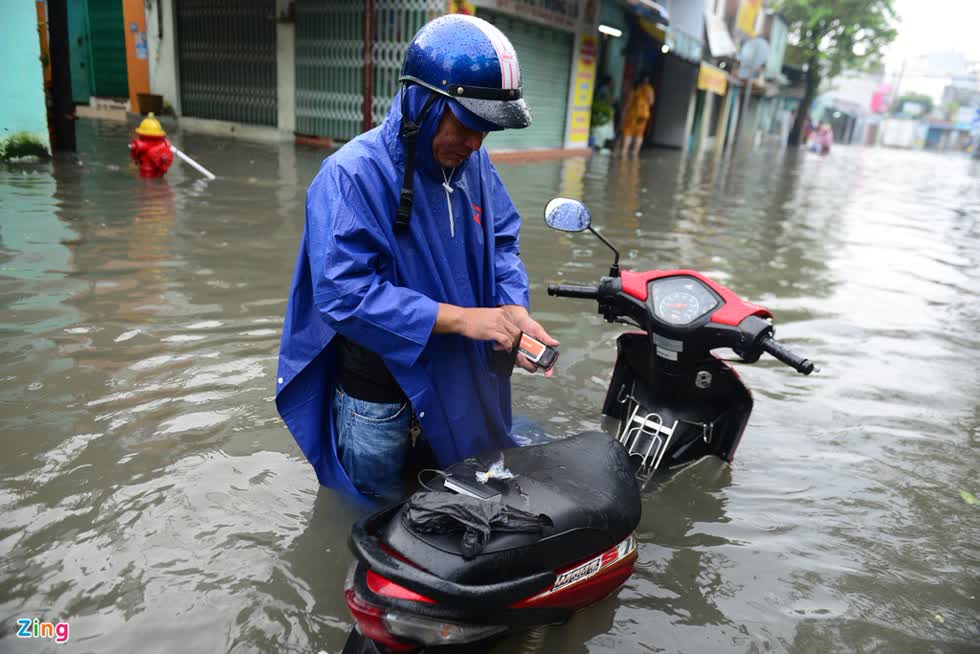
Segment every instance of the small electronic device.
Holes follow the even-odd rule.
[[[546,371],[551,369],[554,365],[559,355],[559,351],[526,334],[522,335],[519,347],[519,351],[524,354],[527,359]]]
[[[493,488],[487,485],[474,480],[469,480],[461,477],[450,475],[444,479],[443,484],[445,488],[454,492],[476,498],[485,501],[499,501],[501,493]]]

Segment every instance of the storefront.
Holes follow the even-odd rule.
[[[724,147],[732,105],[737,97],[737,89],[730,89],[728,73],[725,69],[734,61],[737,50],[723,18],[707,10],[703,16],[705,34],[708,46],[703,53],[705,60],[700,63],[698,71],[696,99],[688,134],[688,148],[695,151],[715,146]]]
[[[215,3],[208,0],[176,0],[175,12],[177,53],[180,87],[180,99],[183,116],[258,125],[277,126],[277,100],[276,23],[268,18],[275,15],[275,0],[244,0],[233,3]]]
[[[533,124],[524,130],[509,130],[491,134],[486,141],[486,148],[494,149],[561,148],[565,137],[566,119],[575,36],[572,32],[548,27],[499,12],[480,8],[476,15],[498,27],[511,40],[520,61],[524,96],[533,114]]]
[[[512,42],[520,60],[524,95],[533,115],[532,127],[522,130],[510,130],[491,134],[485,142],[489,150],[581,148],[587,147],[593,91],[595,82],[598,43],[595,34],[599,11],[596,0],[473,0],[476,15],[497,26]]]
[[[613,120],[618,124],[622,109],[621,102],[624,86],[624,76],[627,46],[630,39],[630,23],[625,7],[616,0],[603,0],[600,11],[598,45],[599,44],[596,81],[598,89],[603,80],[607,80],[608,88],[602,89],[604,96],[603,101],[613,110]]]
[[[302,135],[348,140],[383,121],[399,88],[398,80],[404,55],[413,36],[427,21],[445,13],[446,0],[417,0],[412,3],[376,2],[370,7],[362,0],[296,0],[295,57],[295,132]],[[366,67],[365,52],[370,52],[370,68]],[[370,22],[370,33],[365,35],[365,21]]]
[[[696,89],[703,46],[702,40],[704,8],[702,3],[685,0],[673,0],[667,3],[670,20],[664,31],[662,66],[659,77],[658,93],[649,140],[651,144],[663,147],[683,149],[686,145]]]
[[[685,148],[689,115],[693,109],[691,101],[695,90],[702,47],[703,6],[699,3],[682,0],[666,0],[661,4],[647,0],[625,0],[623,6],[628,13],[629,34],[625,49],[625,62],[622,73],[623,93],[620,100],[624,102],[631,88],[644,76],[649,76],[655,90],[656,100],[651,119],[648,124],[645,144],[666,147]]]
[[[444,0],[417,0],[412,3],[375,3],[369,11],[361,0],[336,0],[327,4],[312,0],[296,0],[296,133],[347,140],[362,132],[367,124],[381,123],[399,86],[398,78],[404,53],[415,32],[426,22],[449,11],[475,15],[499,27],[513,43],[521,63],[524,94],[533,114],[533,126],[524,130],[510,130],[489,135],[485,145],[491,149],[563,148],[573,141],[572,123],[577,115],[571,105],[582,89],[572,83],[585,81],[587,93],[585,129],[586,133],[594,72],[585,80],[577,80],[583,72],[578,60],[591,35],[585,33],[585,11],[592,10],[591,27],[594,31],[596,4],[593,0],[476,0],[469,2],[448,2]],[[368,76],[364,57],[366,37],[370,39],[368,50],[372,53]],[[371,22],[371,35],[365,36],[364,21]]]
[[[156,92],[172,103],[179,116],[195,117],[197,128],[228,132],[235,124],[257,126],[249,132],[257,138],[312,137],[318,142],[332,140],[346,141],[382,122],[398,89],[402,62],[411,38],[425,23],[449,12],[472,14],[498,26],[512,42],[521,61],[523,90],[534,118],[531,128],[493,133],[485,143],[490,150],[587,149],[596,66],[599,0],[420,0],[366,3],[361,0],[247,0],[225,8],[200,0],[162,0],[161,11],[148,16],[151,56],[150,67]]]
[[[697,150],[700,144],[713,138],[717,131],[720,112],[715,111],[714,107],[725,99],[728,88],[728,77],[724,71],[709,64],[702,62],[699,67],[699,71],[697,79],[697,89],[689,134],[688,150]]]

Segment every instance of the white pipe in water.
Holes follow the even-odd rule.
[[[171,145],[172,152],[209,179],[214,180],[216,176],[173,145]]]

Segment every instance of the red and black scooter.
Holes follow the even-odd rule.
[[[634,533],[641,514],[640,490],[653,479],[710,455],[731,462],[753,407],[752,396],[729,365],[711,353],[716,348],[730,348],[750,364],[766,352],[805,375],[813,371],[813,364],[774,341],[771,314],[699,273],[686,270],[631,272],[618,270],[618,251],[591,227],[588,210],[578,201],[556,198],[545,208],[548,225],[565,232],[591,231],[617,254],[609,275],[594,286],[551,285],[549,295],[595,300],[606,321],[632,324],[641,330],[622,334],[617,341],[618,354],[602,412],[621,421],[617,436],[592,431],[559,441],[490,453],[454,464],[415,495],[355,523],[350,542],[355,558],[345,589],[347,604],[357,624],[343,652],[409,651],[477,642],[523,628],[563,622],[573,613],[615,592],[631,576],[637,555]],[[482,476],[502,457],[507,474]]]

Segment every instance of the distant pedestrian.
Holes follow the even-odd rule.
[[[817,141],[819,145],[819,151],[821,155],[828,155],[834,140],[832,128],[829,123],[823,122],[820,125],[817,131]]]
[[[622,123],[622,141],[620,154],[625,157],[630,149],[633,156],[637,156],[642,145],[645,133],[655,102],[655,92],[652,86],[648,75],[643,75],[628,96],[625,104],[626,108]]]

